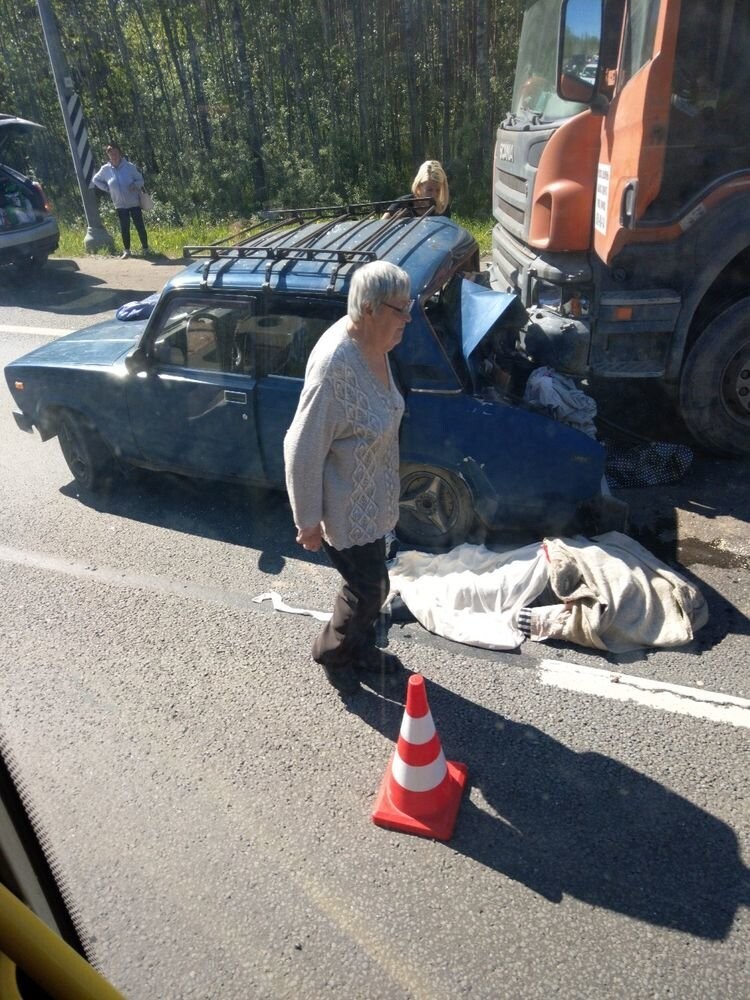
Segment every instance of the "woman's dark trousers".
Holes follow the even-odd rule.
[[[323,546],[331,562],[343,578],[343,584],[335,600],[331,619],[313,644],[312,655],[315,662],[336,667],[354,666],[368,650],[375,648],[375,623],[389,591],[390,583],[385,558],[385,539],[380,539],[371,543],[339,550],[333,548],[324,541]]]
[[[133,207],[131,208],[119,208],[117,209],[123,246],[125,250],[130,250],[130,220],[131,216],[140,240],[143,250],[148,250],[148,238],[143,218],[143,213],[141,207]]]

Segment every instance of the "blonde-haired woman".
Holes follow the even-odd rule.
[[[440,162],[436,160],[426,160],[419,168],[412,183],[410,194],[403,196],[389,206],[382,218],[390,218],[398,212],[410,217],[423,215],[432,205],[433,200],[435,214],[450,217],[450,196],[447,176]]]

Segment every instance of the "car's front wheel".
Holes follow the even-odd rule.
[[[83,417],[71,411],[63,411],[59,417],[58,436],[61,449],[66,462],[77,483],[86,490],[95,491],[100,489],[110,482],[115,470],[114,458],[110,449],[95,429],[85,421]]]
[[[399,538],[405,542],[426,549],[442,550],[464,543],[475,520],[470,491],[462,479],[451,473],[436,467],[405,464],[401,466],[401,490],[397,531]]]

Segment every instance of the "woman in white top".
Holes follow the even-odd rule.
[[[103,165],[92,179],[93,185],[102,190],[108,191],[118,215],[124,250],[122,254],[123,258],[130,258],[130,219],[132,218],[145,255],[150,255],[148,239],[140,203],[140,193],[144,186],[143,176],[131,162],[123,156],[120,146],[112,141],[106,148],[109,163]]]

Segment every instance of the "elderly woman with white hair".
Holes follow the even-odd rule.
[[[324,550],[343,579],[330,620],[313,644],[312,658],[322,666],[328,680],[342,694],[352,694],[359,690],[361,673],[397,674],[404,669],[399,659],[375,646],[375,622],[389,590],[385,537],[397,525],[400,491],[398,437],[404,403],[392,373],[387,353],[401,341],[411,310],[409,274],[389,262],[377,261],[358,267],[351,279],[346,316],[334,323],[322,336],[310,354],[298,408],[284,442],[287,487],[297,532],[297,542],[310,551]]]

